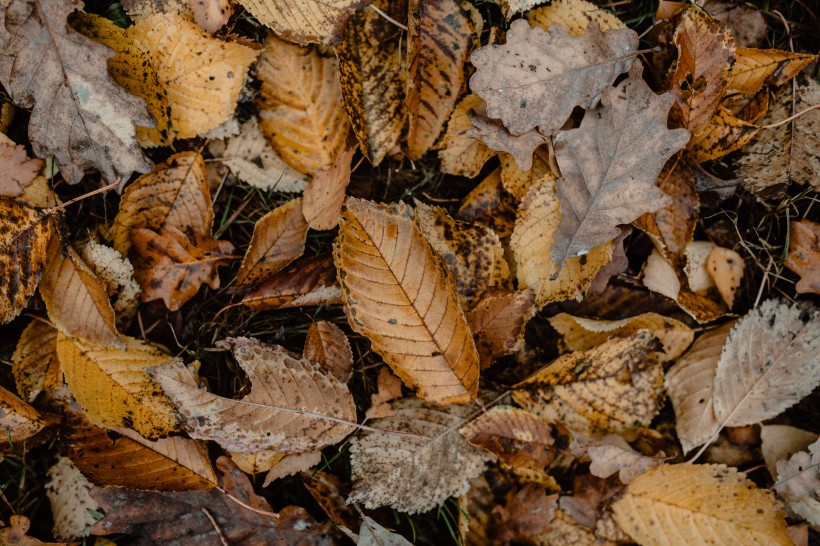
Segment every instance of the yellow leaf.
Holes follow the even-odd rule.
[[[31,404],[41,391],[48,391],[56,388],[62,384],[62,377],[58,358],[56,352],[56,346],[57,330],[47,322],[35,319],[23,330],[12,357],[12,371],[17,389],[21,396]]]
[[[558,179],[550,168],[550,152],[546,146],[540,146],[534,151],[532,165],[530,169],[526,171],[521,170],[511,154],[504,152],[499,154],[501,166],[501,181],[505,190],[519,200],[523,199],[529,190],[546,178],[554,181]]]
[[[475,94],[469,94],[458,103],[450,117],[445,134],[442,140],[438,156],[441,162],[441,171],[450,174],[472,178],[478,175],[486,161],[496,155],[495,151],[490,149],[479,139],[467,134],[473,125],[468,113],[477,109],[484,104],[483,100]]]
[[[238,0],[254,16],[284,38],[302,45],[314,42],[330,45],[338,43],[346,22],[355,9],[367,3],[363,0]]]
[[[424,238],[414,220],[413,210],[404,204],[383,205],[348,197],[340,222],[340,231],[334,250],[334,258],[339,274],[347,316],[352,328],[370,339],[373,347],[409,387],[417,389],[419,396],[427,400],[442,403],[462,403],[475,399],[478,386],[479,358],[449,271]]]
[[[811,62],[817,59],[817,55],[802,54],[773,49],[737,48],[735,55],[735,61],[729,73],[728,89],[751,94],[756,93],[765,85],[772,85],[779,86],[789,81]]]
[[[585,0],[556,0],[548,6],[537,7],[529,12],[526,17],[530,24],[539,26],[547,31],[552,24],[562,24],[573,35],[580,36],[584,34],[590,23],[597,23],[602,31],[627,28],[623,22],[610,12],[605,9]]]
[[[734,469],[721,465],[670,465],[651,470],[630,482],[624,497],[613,504],[614,519],[631,538],[642,545],[688,546],[694,544],[769,544],[792,545],[786,529],[785,517],[770,491],[759,489],[741,473]]]
[[[719,158],[743,147],[758,133],[759,127],[736,117],[725,107],[719,106],[717,111],[701,132],[693,136],[686,148],[694,153],[696,161],[700,163]]]

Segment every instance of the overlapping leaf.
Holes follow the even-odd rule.
[[[340,41],[345,24],[354,11],[366,3],[362,0],[240,0],[241,4],[258,20],[271,28],[286,39],[302,45],[314,42],[330,45],[335,45]]]
[[[792,221],[790,225],[791,236],[789,240],[789,253],[784,265],[801,277],[795,287],[799,293],[820,293],[820,224],[805,219],[798,222]]]

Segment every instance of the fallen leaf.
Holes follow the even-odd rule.
[[[467,132],[468,136],[481,140],[490,151],[503,152],[512,156],[518,168],[523,171],[529,171],[532,167],[534,151],[548,140],[535,129],[518,136],[511,134],[501,122],[471,111],[469,117],[473,127]]]
[[[28,159],[24,145],[16,145],[0,144],[0,196],[16,197],[22,194],[25,187],[29,185],[39,173],[44,163],[39,159]]]
[[[91,497],[89,493],[92,487],[76,467],[66,457],[60,457],[54,465],[50,467],[47,474],[48,478],[45,488],[54,520],[53,529],[53,535],[59,540],[70,540],[76,537],[87,536],[88,530],[97,520],[91,513],[100,509],[99,505]]]
[[[516,209],[517,199],[505,190],[501,178],[501,168],[494,170],[467,195],[460,206],[457,214],[460,219],[483,224],[493,229],[499,237],[507,237],[512,233],[516,217]]]
[[[304,472],[321,463],[323,459],[321,451],[310,451],[312,452],[287,454],[272,467],[268,472],[262,486],[267,487],[275,481],[282,478]]]
[[[353,363],[353,354],[347,337],[339,327],[329,321],[317,321],[310,324],[305,341],[303,356],[309,361],[320,365],[343,383],[347,383],[352,373]]]
[[[715,283],[706,266],[707,260],[710,253],[718,246],[709,241],[692,241],[686,247],[684,252],[686,260],[684,270],[689,288],[695,292],[702,293],[715,286]]]
[[[809,446],[806,451],[801,451],[791,456],[788,461],[777,461],[777,482],[773,487],[787,502],[790,508],[801,517],[805,519],[813,526],[820,525],[820,473],[817,469],[820,464],[820,439]]]
[[[181,13],[187,16],[192,16],[190,8],[190,0],[122,0],[121,5],[132,20],[139,21],[160,13]]]
[[[491,525],[491,511],[493,507],[494,495],[487,480],[482,474],[471,481],[466,492],[457,498],[458,508],[458,524],[459,534],[465,544],[485,544],[489,543],[488,533]]]
[[[389,402],[402,396],[402,383],[401,379],[390,371],[389,367],[381,367],[379,373],[377,380],[377,392],[371,395],[371,404],[366,413],[366,419],[374,419],[388,417],[395,414]]]
[[[627,71],[634,60],[628,54],[637,48],[637,34],[627,29],[619,29],[602,32],[595,23],[580,37],[572,36],[562,25],[554,25],[546,32],[539,27],[530,29],[526,21],[515,21],[510,25],[505,46],[492,45],[477,49],[470,58],[477,70],[470,80],[470,88],[487,102],[487,113],[491,118],[500,119],[513,135],[521,135],[537,127],[544,136],[553,136],[562,127],[576,105],[588,109],[596,105],[604,88],[612,83],[619,74]]]
[[[789,255],[784,263],[786,267],[800,276],[795,288],[800,293],[813,293],[820,294],[820,244],[820,224],[805,219],[798,222],[794,221],[790,222]]]
[[[5,10],[5,23],[0,26],[0,48],[4,53],[0,60],[0,80],[17,106],[31,110],[28,132],[36,156],[43,157],[53,154],[60,166],[63,177],[71,184],[79,183],[85,173],[98,170],[106,181],[126,180],[135,172],[148,172],[152,166],[137,144],[134,125],[152,126],[154,122],[141,99],[135,97],[117,85],[107,72],[106,60],[112,55],[108,48],[89,39],[71,28],[66,19],[74,10],[82,10],[83,2],[76,0],[65,2],[44,2],[40,0],[13,0]]]
[[[244,288],[260,283],[283,269],[303,253],[309,226],[302,212],[302,198],[295,198],[268,213],[259,220],[254,227],[254,233],[236,276],[238,288]]]
[[[722,106],[728,110],[737,118],[750,123],[754,123],[764,116],[767,112],[769,107],[769,90],[766,88],[755,94],[751,94],[736,93],[725,96],[722,102]]]
[[[559,508],[554,510],[553,514],[553,518],[550,522],[549,529],[530,539],[540,546],[613,546],[605,542],[602,545],[591,529],[578,523]]]
[[[694,154],[695,160],[699,163],[715,160],[741,148],[751,141],[758,132],[760,128],[755,125],[737,117],[728,109],[721,105],[703,130],[692,138],[686,148]]]
[[[469,47],[473,30],[468,18],[464,16],[456,0],[408,0],[407,68],[407,85],[405,102],[408,114],[407,154],[411,160],[419,159],[436,141],[453,109],[465,77],[463,66],[469,54]]]
[[[82,251],[82,259],[94,273],[104,286],[116,316],[118,326],[127,327],[137,311],[140,299],[141,289],[134,277],[134,269],[130,261],[114,249],[90,239]]]
[[[513,407],[497,406],[484,413],[461,428],[459,432],[472,444],[488,451],[496,456],[503,463],[515,468],[522,468],[536,471],[543,470],[555,457],[554,441],[549,423],[527,411]]]
[[[480,449],[472,446],[458,433],[458,429],[472,411],[469,407],[455,405],[439,406],[414,398],[406,398],[393,403],[394,415],[373,421],[372,426],[383,429],[405,432],[413,435],[402,436],[371,431],[351,441],[350,453],[354,488],[347,502],[359,502],[369,509],[386,505],[410,514],[425,512],[443,503],[448,497],[460,494],[466,490],[470,480],[480,474],[492,456]]]
[[[470,112],[483,107],[483,100],[475,94],[468,94],[457,103],[453,112],[450,117],[445,134],[441,141],[441,148],[438,153],[441,171],[445,173],[472,178],[478,175],[486,162],[495,155],[495,149],[488,146],[473,130]]]
[[[777,479],[777,461],[786,460],[799,451],[807,451],[809,446],[818,440],[818,434],[797,428],[792,426],[772,424],[760,426],[761,451],[768,470],[773,479]]]
[[[11,447],[15,444],[23,444],[46,426],[46,421],[35,409],[4,388],[0,387],[0,433],[2,433],[4,444],[9,444],[5,448]]]
[[[474,307],[465,314],[474,338],[476,347],[479,353],[482,369],[491,366],[498,357],[515,353],[524,346],[524,329],[528,321],[535,314],[534,293],[530,290],[517,291],[507,290],[489,290],[483,294]]]
[[[27,402],[32,403],[42,391],[48,391],[56,388],[62,384],[62,374],[56,352],[56,341],[58,332],[50,323],[40,319],[35,319],[28,324],[21,334],[12,357],[12,370],[17,390]]]
[[[342,205],[344,201],[346,189],[350,181],[351,169],[351,163],[355,148],[350,148],[340,154],[330,168],[318,171],[303,193],[302,202],[302,211],[307,222],[311,229],[320,230],[329,230],[337,226]]]
[[[531,168],[527,170],[522,170],[513,156],[505,152],[499,153],[501,168],[501,181],[505,190],[514,196],[517,200],[522,200],[530,189],[536,185],[541,183],[546,179],[554,181],[558,178],[554,173],[551,167],[551,152],[547,146],[540,146],[533,151]]]
[[[730,310],[733,307],[735,296],[743,278],[745,263],[742,256],[733,250],[717,246],[709,253],[706,262],[706,267],[714,281],[722,298]]]
[[[663,453],[655,457],[649,457],[641,454],[635,450],[620,436],[610,434],[598,439],[589,438],[575,434],[573,444],[569,447],[576,456],[586,455],[591,459],[590,474],[600,478],[607,478],[617,472],[621,483],[628,484],[640,475],[663,464]]]
[[[501,544],[518,543],[522,542],[526,543],[541,544],[536,537],[549,530],[558,506],[558,494],[546,495],[545,489],[528,484],[520,488],[512,489],[508,492],[503,505],[496,505],[492,510],[494,529],[493,536]]]
[[[346,22],[355,10],[367,3],[362,0],[238,0],[253,16],[285,39],[303,46],[309,43],[319,43],[327,45],[336,45],[340,42]]]
[[[590,23],[597,23],[601,31],[626,28],[623,22],[610,12],[586,0],[555,0],[550,5],[537,7],[526,14],[526,18],[531,25],[536,25],[547,31],[552,24],[562,24],[572,35],[579,36],[584,35]]]
[[[304,359],[296,360],[282,347],[264,344],[252,338],[228,338],[218,343],[222,347],[232,349],[238,364],[246,373],[251,384],[250,393],[238,400],[224,398],[200,389],[188,369],[178,361],[172,361],[153,370],[152,374],[186,421],[189,434],[192,438],[217,441],[226,451],[251,452],[269,449],[290,453],[313,451],[339,442],[352,431],[356,416],[352,396],[345,385],[320,367]]]
[[[262,84],[259,102],[259,128],[282,159],[296,170],[311,175],[322,169],[330,168],[338,156],[346,149],[350,125],[348,117],[343,107],[335,59],[321,56],[315,48],[305,48],[284,42],[273,36],[269,36],[257,65],[257,75]]]
[[[749,5],[724,2],[717,0],[705,0],[702,4],[703,9],[707,11],[711,17],[724,24],[730,29],[738,46],[743,47],[755,47],[762,44],[765,40],[769,30],[763,13],[755,7]],[[684,9],[689,5],[684,4]]]
[[[774,49],[757,49],[740,47],[735,52],[735,61],[730,70],[727,88],[749,94],[757,93],[765,85],[781,86],[793,78],[818,56],[814,55],[793,53]]]
[[[350,489],[349,485],[334,474],[318,470],[301,473],[302,482],[310,494],[334,524],[354,529],[360,518],[352,506],[345,504],[345,498]]]
[[[274,450],[264,450],[251,453],[230,452],[231,461],[241,470],[246,473],[255,475],[260,473],[267,472],[274,466],[284,459],[287,454]]]
[[[189,0],[189,5],[195,22],[206,32],[213,34],[227,23],[232,13],[232,8],[230,0]]]
[[[346,313],[351,327],[371,340],[372,347],[410,388],[416,389],[420,398],[439,403],[463,403],[475,398],[478,386],[479,358],[469,327],[458,300],[453,280],[447,268],[424,238],[414,219],[413,210],[404,204],[382,205],[349,197],[342,212],[339,234],[334,247],[334,258],[342,287]]]
[[[642,544],[655,544],[684,545],[707,542],[748,544],[757,543],[789,545],[791,541],[786,531],[785,517],[771,493],[758,488],[736,469],[720,465],[667,465],[647,472],[630,483],[624,497],[612,505],[615,521],[634,540]]]
[[[28,532],[31,524],[29,518],[21,515],[12,515],[10,518],[10,523],[9,527],[0,527],[0,543],[7,545],[36,546],[68,546],[68,543],[45,543],[28,535]]]
[[[241,302],[251,310],[280,309],[304,306],[342,304],[342,295],[332,257],[328,253],[296,262],[288,268],[270,277],[257,288],[248,293]]]
[[[628,270],[629,266],[629,259],[626,253],[624,246],[625,239],[632,233],[632,226],[619,226],[620,233],[612,242],[613,247],[612,257],[597,273],[590,284],[587,290],[587,297],[599,295],[604,292],[612,279],[617,277]]]
[[[412,543],[400,535],[389,531],[380,525],[375,520],[365,515],[359,530],[359,536],[356,545],[359,546],[412,546]]]

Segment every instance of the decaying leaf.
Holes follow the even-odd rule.
[[[0,432],[3,438],[4,448],[23,443],[46,426],[46,422],[38,412],[15,395],[4,388],[0,387]]]
[[[309,226],[302,212],[302,198],[295,198],[268,213],[259,220],[254,227],[254,234],[237,273],[237,286],[241,288],[255,285],[283,269],[304,252],[304,246]]]
[[[336,269],[331,255],[325,254],[299,261],[279,273],[273,275],[243,298],[242,303],[253,310],[293,308],[292,307],[337,304],[342,303],[342,293],[337,278]]]
[[[473,124],[469,113],[483,106],[483,100],[475,94],[469,94],[459,101],[448,122],[446,131],[441,143],[441,148],[438,153],[441,164],[441,171],[450,174],[464,176],[471,178],[477,176],[486,162],[495,155],[495,151],[486,145],[480,138],[476,138],[472,130]]]
[[[359,535],[355,546],[412,546],[412,543],[400,535],[389,531],[368,516],[365,516],[359,529]]]
[[[331,167],[317,172],[303,193],[302,202],[302,212],[310,228],[317,230],[329,230],[337,226],[340,212],[345,196],[346,189],[350,181],[351,169],[351,161],[356,148],[351,148],[339,154]]]
[[[708,122],[707,126],[698,134],[693,136],[686,148],[693,153],[696,161],[700,163],[717,159],[741,148],[751,141],[760,129],[755,125],[735,116],[730,110],[721,105],[715,114]]]
[[[530,290],[517,291],[505,290],[489,290],[483,294],[474,307],[465,314],[474,338],[481,362],[482,369],[490,366],[498,357],[515,353],[523,346],[524,327],[535,312],[534,293]]]
[[[352,372],[353,362],[353,354],[347,337],[339,327],[329,321],[316,321],[311,324],[308,330],[304,347],[303,355],[308,361],[319,364],[334,376],[342,383],[347,383]]]
[[[586,0],[555,0],[550,5],[537,7],[526,14],[527,19],[531,25],[536,25],[547,31],[552,24],[561,24],[573,35],[580,36],[585,33],[590,23],[597,23],[601,31],[626,28],[624,24],[612,13]]]
[[[458,429],[472,411],[469,407],[453,405],[439,406],[414,398],[406,398],[393,403],[394,415],[373,421],[373,427],[410,433],[415,436],[402,436],[371,432],[352,440],[350,449],[354,488],[347,502],[362,502],[368,509],[386,505],[409,514],[424,512],[441,504],[449,497],[465,492],[471,479],[480,474],[492,456],[480,449],[472,446],[458,433]]]
[[[722,544],[770,544],[787,545],[792,544],[787,532],[784,515],[770,492],[758,488],[741,473],[734,469],[721,465],[670,465],[648,471],[631,482],[624,497],[613,504],[614,519],[631,538],[642,544],[667,544],[676,546],[712,542]]]
[[[58,540],[70,540],[77,537],[86,536],[90,527],[97,521],[90,512],[98,510],[99,506],[89,495],[92,486],[74,465],[64,457],[60,457],[56,463],[48,469],[48,480],[45,487],[54,519],[53,534]]]
[[[238,0],[256,18],[287,40],[301,45],[316,42],[328,45],[337,45],[341,39],[343,30],[348,19],[356,9],[365,4],[365,0],[300,0],[296,2],[292,0]]]
[[[709,289],[715,286],[714,280],[710,274],[706,266],[707,259],[710,254],[717,246],[710,241],[692,241],[686,246],[685,253],[686,262],[684,268],[688,285],[691,290],[695,292],[705,292]]]
[[[0,324],[8,323],[21,313],[34,293],[45,270],[49,243],[56,231],[56,224],[51,217],[45,216],[33,208],[6,197],[0,197],[0,279]]]
[[[13,0],[5,10],[4,24],[0,26],[0,80],[16,105],[32,110],[28,129],[34,152],[38,157],[55,156],[67,183],[77,184],[86,172],[98,170],[109,183],[119,179],[127,180],[133,172],[148,172],[152,165],[141,152],[136,140],[134,125],[153,126],[154,122],[142,101],[118,86],[108,74],[106,62],[112,54],[108,48],[85,37],[68,24],[67,18],[74,10],[82,10],[83,1],[54,2],[38,0]]]
[[[34,320],[23,330],[12,357],[12,371],[17,389],[23,399],[31,404],[40,392],[53,389],[62,384],[62,375],[56,351],[57,330],[47,322],[42,320]]]
[[[617,472],[621,483],[628,484],[637,477],[649,470],[663,464],[663,453],[658,457],[649,457],[641,454],[635,450],[620,436],[610,434],[598,439],[589,438],[576,434],[570,447],[574,455],[587,455],[591,460],[590,471],[592,475],[601,478],[607,478]]]
[[[186,420],[189,433],[193,438],[216,441],[228,451],[251,452],[270,449],[291,453],[317,450],[340,441],[352,431],[356,418],[355,408],[352,397],[345,384],[318,366],[304,359],[296,360],[283,347],[264,344],[254,339],[244,338],[229,338],[219,343],[223,348],[231,348],[238,363],[248,376],[251,386],[250,393],[238,400],[224,398],[200,389],[190,371],[176,360],[154,369],[152,374]]]
[[[493,524],[491,531],[496,544],[524,543],[535,544],[551,544],[551,542],[543,542],[538,539],[539,535],[551,529],[558,504],[558,494],[546,495],[544,488],[528,484],[521,487],[512,488],[507,493],[503,503],[492,507]]]
[[[227,23],[232,13],[232,8],[230,0],[189,0],[189,4],[195,22],[206,32],[213,34]]]
[[[192,15],[189,3],[190,0],[122,0],[121,4],[126,13],[135,21],[139,21],[159,13],[180,13],[190,17]]]
[[[389,367],[384,366],[380,369],[377,381],[377,392],[371,395],[371,404],[366,413],[366,419],[373,419],[391,416],[394,412],[389,402],[402,396],[402,383],[401,379],[390,371]]]
[[[798,274],[800,278],[795,287],[798,293],[813,293],[820,294],[820,224],[805,219],[798,222],[792,221],[790,225],[789,253],[784,264],[787,268]]]
[[[335,525],[355,528],[360,517],[353,507],[345,503],[345,498],[350,489],[349,484],[334,474],[319,470],[301,473],[302,482],[310,494]]]
[[[818,440],[818,434],[788,425],[769,424],[760,426],[761,451],[768,470],[773,479],[777,479],[777,461],[786,460],[796,453],[803,451],[807,451],[809,446]]]
[[[410,388],[417,389],[419,396],[427,400],[442,403],[463,403],[475,398],[478,386],[479,358],[469,327],[458,300],[451,274],[424,238],[414,219],[413,210],[404,204],[383,205],[348,197],[340,222],[340,230],[334,249],[334,258],[339,274],[347,316],[352,328],[369,338],[373,347]]]
[[[563,356],[528,379],[516,385],[513,391],[514,399],[523,407],[552,423],[559,421],[571,430],[587,434],[606,432],[617,433],[649,423],[660,410],[663,396],[663,373],[659,362],[653,354],[661,348],[659,340],[647,330],[640,330],[629,337],[611,339],[588,351],[571,353]]]
[[[41,170],[43,162],[38,159],[29,159],[24,146],[18,145],[0,144],[0,196],[17,197],[23,193],[23,189],[31,183]]]
[[[10,523],[8,527],[0,527],[0,543],[11,545],[36,546],[69,546],[65,543],[45,543],[28,535],[31,523],[28,517],[20,515],[12,515],[10,518]]]
[[[465,77],[463,66],[469,53],[469,46],[473,30],[469,20],[462,12],[456,0],[408,0],[407,75],[406,103],[409,119],[407,142],[408,157],[412,160],[419,159],[433,144],[441,133],[443,126],[453,109]]]
[[[117,324],[121,326],[130,324],[130,320],[136,312],[139,301],[141,289],[134,277],[134,269],[130,261],[114,249],[90,240],[82,250],[82,259],[96,275],[105,288],[117,319]]]
[[[472,54],[471,59],[477,70],[470,80],[471,90],[486,101],[488,116],[501,120],[513,135],[521,135],[537,127],[542,134],[552,136],[561,128],[576,106],[588,109],[596,105],[603,88],[611,84],[619,74],[627,71],[634,59],[626,54],[635,50],[638,42],[637,34],[628,29],[616,29],[602,33],[595,23],[580,37],[572,36],[562,25],[554,25],[546,32],[539,27],[530,29],[526,21],[515,21],[510,25],[505,46],[492,45],[479,49]]]
[[[515,206],[518,200],[504,188],[501,177],[501,168],[492,172],[469,193],[462,203],[458,211],[458,217],[463,220],[472,221],[491,227],[500,237],[507,237],[512,233],[516,217],[516,211]]]
[[[493,453],[502,462],[512,467],[518,467],[536,471],[542,470],[551,462],[555,455],[553,448],[554,440],[549,423],[527,411],[512,407],[498,406],[491,409],[460,429],[460,433],[472,444]]]
[[[738,48],[735,52],[735,61],[730,70],[727,88],[749,94],[757,93],[765,85],[779,86],[789,81],[810,63],[816,59],[817,55],[791,53],[791,52],[772,49]]]
[[[777,461],[777,482],[774,486],[775,490],[788,502],[790,508],[796,513],[807,520],[813,526],[820,525],[820,473],[818,469],[820,465],[820,439],[808,447],[806,451],[796,453],[787,461]]]
[[[263,487],[267,487],[276,480],[306,471],[322,462],[322,454],[319,450],[304,453],[286,454],[278,461],[273,466],[266,475],[263,483]]]

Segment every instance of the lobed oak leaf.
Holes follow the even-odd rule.
[[[152,163],[142,154],[135,137],[135,125],[152,126],[154,122],[146,109],[144,102],[117,85],[107,72],[106,61],[112,54],[108,48],[85,37],[70,27],[67,18],[74,10],[82,10],[83,1],[54,2],[39,0],[13,0],[4,10],[4,23],[0,28],[0,80],[16,105],[32,110],[28,129],[34,152],[39,157],[54,155],[67,182],[77,184],[86,173],[97,169],[106,181],[127,180],[133,172],[148,172]]]
[[[518,199],[505,189],[501,178],[501,169],[497,168],[491,173],[467,195],[459,208],[457,215],[460,219],[482,224],[492,228],[500,238],[507,237],[512,234],[516,216],[516,207]]]
[[[480,449],[472,446],[457,432],[470,413],[470,408],[456,405],[440,406],[414,398],[406,398],[393,403],[394,415],[375,420],[373,426],[384,429],[410,433],[404,436],[370,432],[352,440],[350,450],[354,489],[346,502],[361,502],[369,509],[381,506],[389,506],[409,514],[425,512],[443,503],[447,498],[465,492],[470,480],[480,474],[492,456]]]
[[[342,303],[342,293],[337,278],[336,269],[331,255],[325,254],[299,261],[282,271],[271,276],[257,288],[248,293],[241,302],[251,310],[280,309],[316,305],[329,305]]]
[[[12,357],[12,371],[17,389],[23,399],[30,403],[43,391],[50,391],[62,385],[62,374],[56,352],[56,342],[58,331],[49,323],[41,319],[35,319],[27,325],[21,334]]]
[[[304,46],[310,43],[319,43],[327,45],[336,45],[340,42],[347,21],[357,8],[367,3],[362,0],[240,0],[238,1],[257,19],[288,41]]]
[[[494,149],[486,143],[472,130],[471,112],[481,109],[484,103],[481,98],[474,94],[468,94],[458,102],[447,124],[447,128],[440,144],[441,148],[438,152],[442,172],[472,178],[478,175],[485,163],[495,155]]]
[[[0,387],[0,432],[3,436],[5,445],[4,450],[16,444],[23,444],[46,426],[46,420],[32,407],[4,388]]]
[[[520,135],[512,135],[500,121],[491,119],[476,112],[470,111],[469,116],[473,127],[467,132],[468,136],[478,139],[485,144],[489,150],[506,153],[512,156],[519,170],[528,171],[532,168],[533,156],[536,149],[549,140],[536,130],[532,130]]]
[[[43,164],[41,159],[28,159],[25,148],[21,145],[5,144],[0,143],[0,196],[16,197],[22,194],[25,187],[29,185],[39,173]]]
[[[332,229],[338,225],[338,220],[344,200],[347,187],[350,181],[351,169],[351,161],[356,148],[350,148],[339,155],[331,167],[317,172],[303,193],[302,202],[302,212],[310,228],[317,230],[327,230]]]
[[[551,25],[558,23],[562,25],[573,35],[580,36],[585,33],[590,23],[597,23],[601,31],[626,28],[623,22],[609,11],[585,0],[555,0],[550,5],[537,7],[526,14],[527,21],[532,25],[536,25],[547,31]]]
[[[570,448],[574,455],[580,456],[586,455],[591,459],[590,472],[594,477],[605,478],[617,473],[621,483],[628,484],[637,477],[647,471],[663,464],[663,452],[653,458],[643,455],[634,449],[620,436],[610,434],[598,439],[589,438],[576,434],[573,439],[573,443]]]
[[[515,353],[524,346],[524,328],[536,311],[534,303],[535,296],[532,290],[517,291],[492,289],[484,293],[473,308],[465,314],[474,338],[481,362],[482,370],[493,364],[498,357]]]
[[[368,516],[364,516],[362,523],[359,529],[359,535],[355,546],[412,546],[412,543],[400,535],[389,531]]]
[[[470,80],[471,89],[487,102],[487,113],[491,118],[500,119],[513,135],[521,135],[537,127],[544,136],[553,136],[562,127],[576,106],[589,109],[598,103],[603,89],[614,81],[618,74],[626,72],[634,60],[628,54],[637,48],[637,34],[627,28],[601,32],[597,24],[591,24],[582,37],[572,36],[562,25],[553,25],[546,32],[539,27],[531,29],[525,21],[515,21],[510,25],[505,46],[492,45],[477,49],[470,58],[477,70]]]
[[[251,452],[270,449],[290,453],[313,451],[339,442],[353,430],[356,418],[355,408],[352,397],[345,384],[306,359],[294,359],[283,347],[264,344],[252,338],[229,338],[219,343],[221,347],[232,349],[237,362],[246,373],[251,384],[250,393],[238,400],[224,398],[200,389],[188,369],[176,360],[154,369],[151,373],[187,421],[189,434],[195,439],[214,440],[228,451]]]
[[[794,221],[790,222],[789,254],[784,264],[786,267],[800,276],[795,288],[800,293],[811,293],[820,294],[820,224],[805,219],[798,222]]]
[[[334,259],[342,288],[345,309],[351,328],[369,338],[373,348],[409,387],[417,390],[420,397],[436,403],[463,403],[476,398],[479,372],[479,357],[449,270],[425,239],[415,220],[413,210],[404,204],[384,205],[349,197],[342,212],[339,234],[334,247]]]
[[[801,517],[805,519],[813,526],[820,524],[820,473],[817,469],[820,465],[820,440],[809,445],[807,449],[794,454],[787,461],[781,460],[777,462],[777,482],[774,487],[778,494],[787,501],[790,508]]]
[[[47,473],[48,479],[45,485],[45,490],[50,504],[53,517],[53,535],[60,540],[69,540],[73,538],[87,535],[89,527],[95,523],[96,519],[92,514],[99,509],[99,505],[91,497],[89,493],[92,487],[78,469],[66,457],[60,457],[56,463],[50,467]]]
[[[347,383],[352,373],[353,363],[353,354],[347,337],[341,329],[330,321],[317,321],[310,324],[304,346],[303,356],[309,361],[320,365],[343,383]]]
[[[757,93],[766,85],[780,86],[788,82],[810,63],[817,59],[817,55],[795,53],[773,49],[764,49],[746,48],[740,47],[735,52],[735,61],[730,70],[727,88],[749,94]]]

